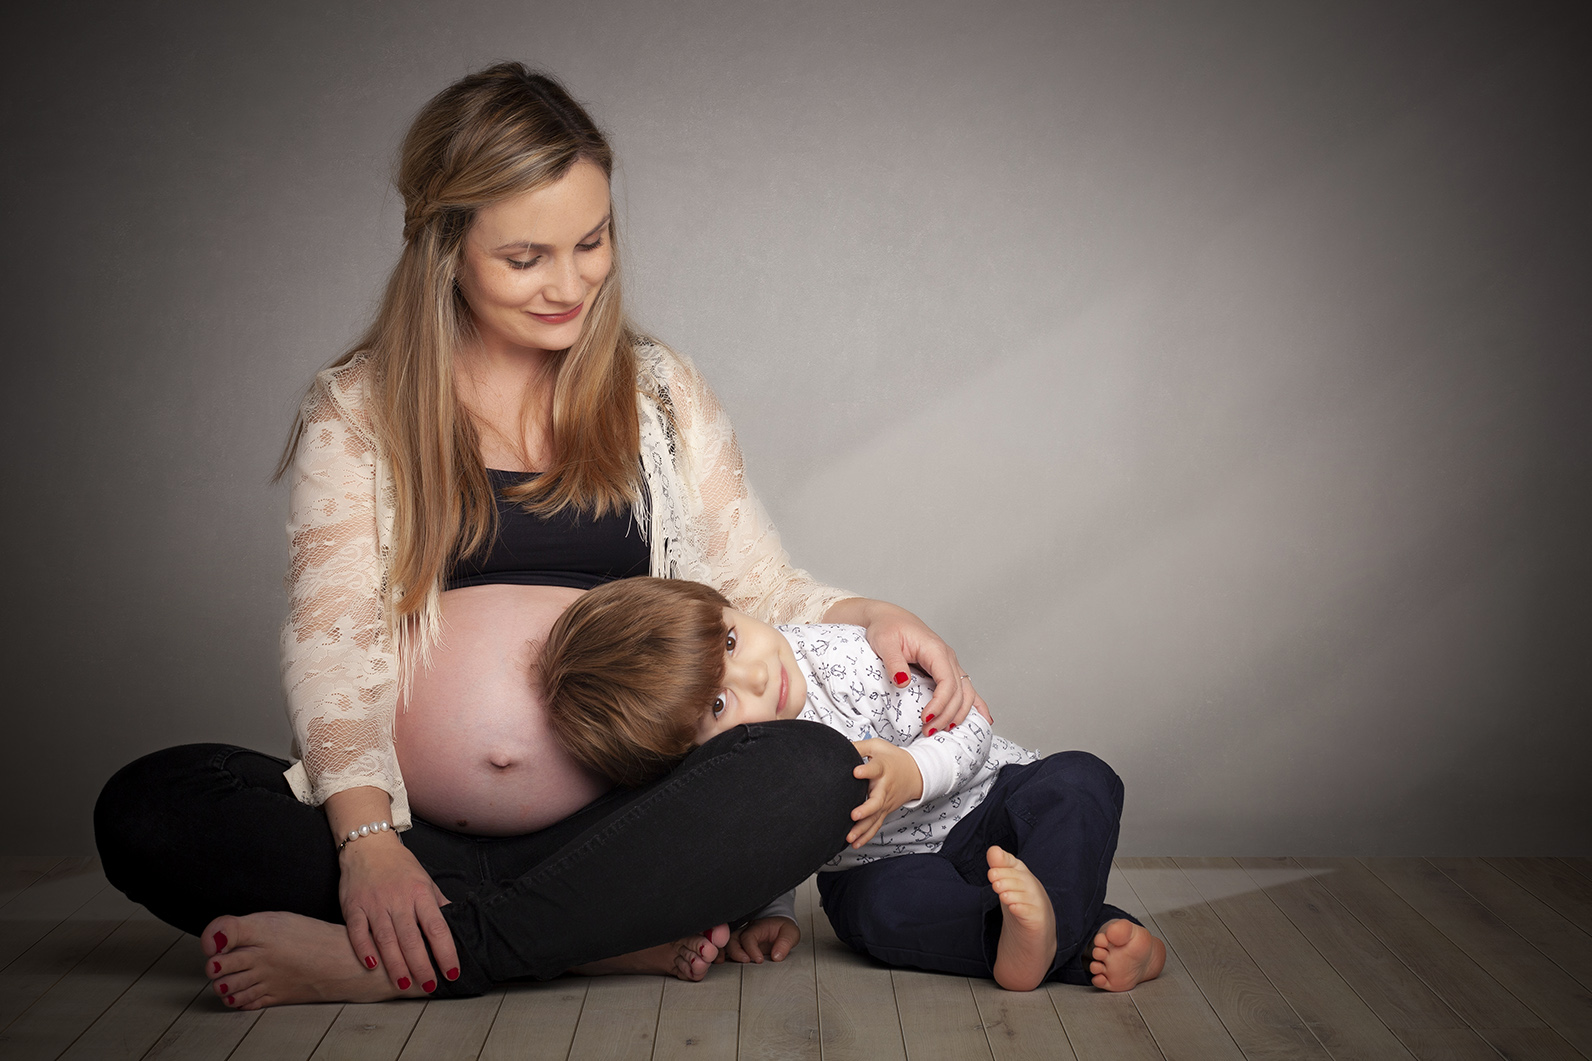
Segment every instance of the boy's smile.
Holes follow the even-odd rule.
[[[805,677],[797,664],[789,640],[770,625],[726,606],[723,615],[727,628],[724,687],[706,710],[699,728],[701,741],[738,725],[797,717],[806,702],[807,685]]]

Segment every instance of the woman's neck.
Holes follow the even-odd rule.
[[[559,356],[554,352],[477,342],[458,351],[455,358],[454,383],[459,402],[477,424],[482,458],[487,466],[518,471],[545,471],[553,457],[552,400]]]

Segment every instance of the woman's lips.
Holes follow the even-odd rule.
[[[544,323],[551,324],[560,324],[570,321],[580,314],[584,304],[582,303],[570,310],[559,314],[542,314],[531,312],[531,316]]]

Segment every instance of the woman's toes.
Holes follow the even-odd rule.
[[[202,949],[207,958],[226,952],[230,947],[235,946],[241,937],[240,925],[237,918],[229,915],[224,915],[213,920],[204,930],[200,937]]]
[[[727,944],[731,934],[728,924],[719,924],[704,934],[705,939],[717,950],[724,948]],[[712,958],[710,954],[709,958],[710,962]]]

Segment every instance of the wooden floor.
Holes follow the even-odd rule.
[[[8,858],[0,867],[0,1058],[167,1059],[506,1059],[621,1058],[1032,1059],[1541,1059],[1592,1058],[1592,859],[1118,859],[1109,899],[1148,923],[1170,946],[1164,977],[1123,996],[1059,985],[1027,994],[1004,993],[988,981],[884,968],[856,956],[836,942],[808,884],[799,893],[804,942],[784,964],[716,967],[702,984],[638,977],[570,979],[509,988],[475,1000],[293,1007],[252,1014],[230,1012],[205,988],[196,941],[154,920],[109,887],[91,859]]]

